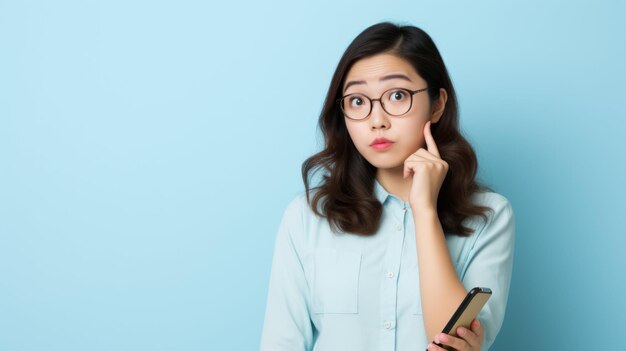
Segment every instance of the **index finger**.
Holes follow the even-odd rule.
[[[438,157],[440,157],[439,151],[436,144],[431,132],[431,122],[429,121],[425,124],[424,131],[424,135],[427,148],[427,152],[428,151]]]
[[[478,319],[474,319],[471,324],[470,326],[471,330],[475,333],[481,338],[483,337],[484,330],[482,326],[482,325]]]

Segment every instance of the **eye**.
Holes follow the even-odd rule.
[[[364,99],[360,96],[354,96],[349,98],[349,103],[350,107],[358,107],[364,105]]]
[[[403,90],[395,90],[391,92],[389,98],[392,101],[401,101],[405,99],[406,99],[407,93]]]

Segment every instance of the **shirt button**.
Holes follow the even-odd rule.
[[[386,276],[389,278],[393,278],[394,276],[394,272],[390,271],[388,272],[387,272]]]
[[[384,324],[384,328],[387,329],[391,329],[392,325],[392,323],[388,321],[387,320]]]
[[[399,231],[401,231],[402,230],[402,226],[398,224],[396,226],[396,230]]]

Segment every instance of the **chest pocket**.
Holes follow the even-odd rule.
[[[346,251],[329,248],[317,248],[314,254],[314,269],[312,287],[312,309],[314,313],[358,313],[358,289],[361,260],[361,254],[356,252]]]

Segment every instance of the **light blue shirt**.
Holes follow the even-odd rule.
[[[300,194],[288,205],[281,222],[276,239],[261,345],[261,351],[297,351],[304,350],[327,351],[423,351],[431,340],[427,340],[422,314],[414,223],[409,204],[389,193],[375,180],[375,194],[384,207],[380,228],[375,235],[367,236],[332,232],[326,219],[316,216],[307,204],[305,194]],[[446,235],[447,243],[456,272],[467,291],[474,287],[488,287],[494,293],[478,316],[485,330],[482,350],[487,350],[493,342],[503,322],[511,277],[514,247],[514,217],[511,206],[506,198],[494,192],[475,193],[471,201],[492,208],[494,212],[486,222],[479,217],[468,218],[463,224],[476,230],[470,237]]]

